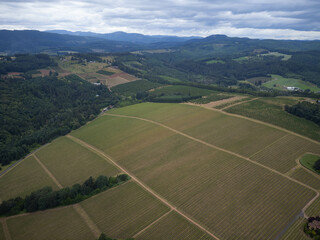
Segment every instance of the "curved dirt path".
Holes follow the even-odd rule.
[[[155,192],[150,188],[143,183],[131,173],[127,170],[121,166],[109,156],[102,151],[95,147],[73,136],[69,135],[67,135],[68,138],[92,151],[93,152],[100,155],[102,157],[107,161],[110,162],[124,173],[128,175],[137,183],[144,189],[155,197],[170,208],[171,210],[176,212],[182,216],[190,222],[217,240],[221,240],[219,238],[209,231],[204,227],[179,210],[165,199]]]
[[[214,149],[219,150],[237,157],[252,163],[268,170],[289,180],[294,182],[315,192],[316,196],[307,203],[307,204],[302,210],[305,216],[306,216],[305,211],[316,199],[319,195],[319,191],[315,189],[306,184],[303,183],[286,175],[271,168],[260,163],[254,161],[249,158],[246,157],[228,150],[214,145],[201,140],[181,132],[177,130],[160,123],[156,122],[152,120],[141,118],[132,116],[113,114],[108,113],[104,115],[107,115],[117,117],[128,118],[140,120],[154,124],[160,126],[192,140],[198,142],[207,146]]]

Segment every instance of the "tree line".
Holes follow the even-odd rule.
[[[292,106],[285,105],[285,111],[296,116],[304,118],[308,120],[312,121],[320,126],[320,104],[315,104],[305,101],[301,102],[300,102]]]
[[[121,174],[114,177],[100,176],[95,179],[93,177],[89,177],[82,185],[78,184],[73,185],[71,188],[67,187],[56,191],[53,191],[51,187],[45,187],[33,192],[29,195],[24,198],[18,197],[4,201],[0,205],[0,216],[6,216],[18,214],[22,212],[34,212],[39,210],[43,210],[60,206],[68,205],[80,202],[90,197],[99,193],[122,183],[129,180],[131,178],[125,174]]]

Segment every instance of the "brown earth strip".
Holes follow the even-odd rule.
[[[72,206],[85,222],[92,232],[94,234],[95,238],[99,238],[102,232],[92,220],[85,211],[79,204],[76,204]]]
[[[176,212],[182,216],[190,222],[217,240],[219,240],[219,238],[209,231],[203,226],[195,221],[171,204],[165,199],[159,195],[150,188],[143,183],[132,174],[125,169],[117,163],[109,156],[102,151],[87,143],[73,136],[69,135],[66,136],[70,138],[70,139],[79,144],[89,149],[93,152],[98,154],[103,157],[106,161],[110,162],[118,168],[123,172],[128,175],[137,183],[148,192],[158,199],[166,205],[171,209]]]
[[[12,239],[7,225],[6,219],[1,219],[0,221],[1,221],[5,237],[6,240],[10,240]]]
[[[96,238],[98,238],[102,232],[101,231],[92,220],[85,211],[79,204],[76,204],[72,206],[84,221],[90,229]],[[64,188],[63,187],[55,177],[46,167],[35,154],[33,156],[48,175],[55,183],[58,187],[60,189]]]
[[[48,175],[54,182],[58,187],[60,189],[64,188],[63,187],[59,182],[54,176],[45,166],[35,154],[33,154],[33,156],[39,164]]]
[[[150,227],[154,225],[156,223],[162,219],[170,213],[172,212],[172,209],[166,213],[153,222],[137,233],[132,237],[135,238],[139,235],[145,231]]]
[[[220,110],[224,110],[231,107],[245,103],[253,101],[258,99],[260,98],[254,98],[249,100],[248,100],[235,103],[220,109]]]

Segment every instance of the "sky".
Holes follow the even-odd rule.
[[[44,1],[34,0],[0,0],[0,29],[19,30],[30,29],[43,31],[48,30],[90,31],[100,33],[107,33],[120,31],[150,35],[205,36],[216,34],[223,34],[233,37],[239,37],[279,39],[294,39],[307,40],[320,39],[320,0],[209,0],[78,0],[48,0]]]

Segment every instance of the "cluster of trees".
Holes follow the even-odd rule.
[[[83,125],[88,121],[93,119],[100,113],[100,109],[106,106],[115,104],[118,100],[104,85],[96,86],[82,79],[75,75],[70,75],[62,79],[52,76],[41,78],[37,78],[23,79],[19,78],[13,79],[0,78],[0,94],[1,98],[0,105],[0,163],[3,165],[7,164],[24,156],[37,147],[46,143],[59,136],[64,135],[71,131]]]
[[[298,104],[291,106],[286,105],[285,107],[285,111],[289,112],[289,113],[309,120],[314,122],[319,125],[320,125],[320,104],[315,104],[305,101],[301,102],[298,103]]]
[[[7,57],[0,61],[0,74],[6,74],[9,72],[21,72],[25,73],[29,71],[37,69],[46,68],[50,66],[53,67],[57,65],[57,63],[49,56],[45,54],[39,54],[35,55],[27,54],[18,54],[13,57]]]
[[[317,171],[319,171],[320,174],[320,157],[314,164],[313,168]]]
[[[116,239],[107,237],[103,232],[98,239],[99,240],[118,240]],[[124,239],[127,240],[134,240],[134,238],[127,238],[129,239]]]
[[[309,217],[307,221],[304,226],[304,231],[307,235],[313,239],[318,240],[320,240],[320,216],[315,216],[317,217]]]
[[[96,179],[91,177],[86,180],[82,185],[78,184],[73,185],[71,188],[67,187],[54,192],[51,187],[45,187],[39,190],[35,191],[28,195],[24,198],[19,197],[5,201],[0,204],[0,215],[14,215],[24,211],[29,212],[33,212],[39,210],[43,210],[60,206],[68,205],[80,202],[90,197],[115,186],[130,179],[128,175],[124,174],[120,174],[119,176],[113,177],[100,176]]]

